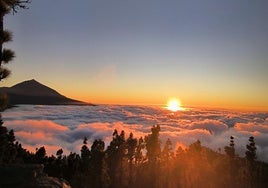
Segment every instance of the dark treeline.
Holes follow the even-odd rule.
[[[43,164],[45,173],[50,176],[67,179],[73,188],[110,187],[108,188],[128,187],[177,188],[181,187],[186,188],[204,187],[209,188],[241,187],[246,188],[267,187],[268,183],[268,164],[257,160],[254,137],[250,137],[246,149],[245,157],[239,157],[235,151],[235,142],[232,136],[230,138],[230,144],[224,147],[224,152],[218,151],[202,146],[199,140],[189,145],[188,149],[177,148],[175,152],[169,139],[162,145],[159,138],[160,126],[152,126],[151,133],[143,138],[135,138],[132,132],[127,138],[124,131],[119,132],[114,130],[110,144],[106,147],[103,140],[95,140],[90,147],[87,142],[87,138],[84,139],[81,154],[71,153],[65,156],[63,150],[59,149],[54,156],[47,156],[45,147],[38,148],[35,153],[31,153],[22,147],[16,140],[13,131],[8,131],[1,120],[0,131],[0,165],[15,164]]]

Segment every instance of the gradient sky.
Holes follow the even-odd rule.
[[[264,109],[268,111],[268,0],[201,0],[87,0],[47,0],[45,1],[32,1],[28,10],[22,10],[14,15],[10,14],[5,19],[5,27],[13,32],[14,40],[6,46],[16,51],[16,58],[9,67],[12,71],[11,77],[1,83],[2,86],[10,86],[22,81],[33,78],[69,97],[95,103],[144,104],[160,104],[165,103],[169,97],[179,97],[184,105],[202,105],[241,108]]]

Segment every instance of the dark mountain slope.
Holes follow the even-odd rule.
[[[56,91],[40,83],[33,79],[31,80],[25,81],[17,84],[11,87],[1,87],[0,89],[0,93],[8,95],[7,96],[9,105],[24,104],[29,104],[50,105],[70,105],[79,104],[77,105],[88,104],[83,102],[65,97]]]
[[[43,96],[60,97],[58,96],[64,97],[56,91],[40,83],[33,79],[31,80],[25,81],[17,84],[11,87],[10,90],[15,93],[23,95],[36,96]]]

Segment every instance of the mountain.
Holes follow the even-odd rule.
[[[50,88],[40,83],[33,79],[31,80],[25,81],[17,84],[11,87],[0,87],[0,93],[2,94],[6,94],[7,96],[9,105],[24,104],[28,104],[49,105],[86,105],[87,103],[65,97],[53,89]]]

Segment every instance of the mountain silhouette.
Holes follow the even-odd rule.
[[[83,105],[89,104],[77,100],[71,99],[62,95],[53,89],[50,88],[44,85],[33,79],[32,80],[28,80],[17,84],[11,87],[0,87],[0,93],[8,95],[7,96],[9,105],[24,104],[29,104],[48,105]]]

